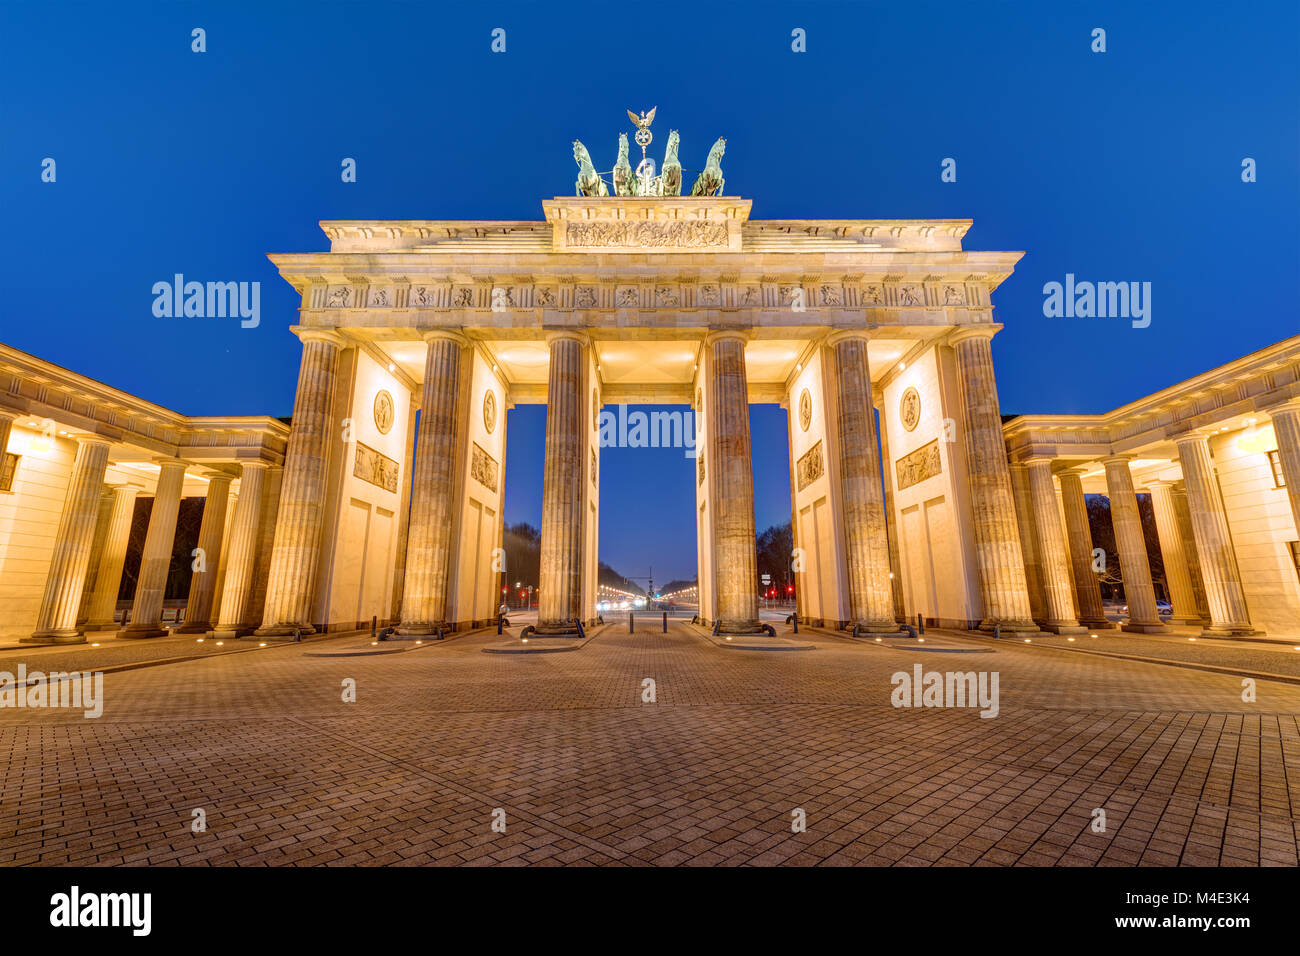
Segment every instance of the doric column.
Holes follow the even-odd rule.
[[[240,487],[230,528],[226,557],[225,577],[218,606],[217,623],[210,635],[217,637],[239,637],[252,631],[253,625],[250,605],[253,591],[253,574],[256,561],[258,531],[261,523],[264,483],[269,464],[263,462],[244,462],[241,467]]]
[[[891,591],[895,622],[902,622],[906,620],[905,600],[902,587],[901,560],[895,518],[892,488],[893,484],[893,464],[888,448],[888,429],[884,427],[885,418],[882,412],[882,403],[878,400],[876,407],[882,426],[879,430],[881,453],[884,460],[882,469],[884,500],[885,524],[889,554]],[[793,519],[798,518],[792,511]]]
[[[1278,447],[1278,453],[1296,530],[1300,533],[1300,399],[1296,399],[1284,405],[1271,408],[1267,410],[1271,416]]]
[[[1090,629],[1107,629],[1116,626],[1105,617],[1098,579],[1092,568],[1093,558],[1093,545],[1088,514],[1079,471],[1066,471],[1059,476],[1069,544],[1069,553],[1072,564],[1076,603],[1080,624]]]
[[[177,630],[184,633],[206,633],[210,628],[225,527],[230,487],[234,477],[223,473],[210,472],[197,545],[203,556],[202,571],[193,571],[184,622]]]
[[[956,354],[958,375],[965,420],[965,443],[977,564],[985,615],[979,629],[992,631],[995,626],[1009,632],[1035,632],[1039,629],[1033,622],[1013,498],[990,346],[995,329],[961,329],[950,338]]]
[[[835,333],[827,342],[835,350],[840,487],[840,508],[843,521],[851,621],[870,633],[892,633],[898,630],[894,615],[883,493],[867,353],[867,335],[861,332]],[[752,519],[752,469],[750,473],[751,502],[750,513]],[[744,411],[747,426],[748,400],[746,395]],[[743,375],[743,342],[741,346],[742,370]]]
[[[461,351],[466,342],[463,336],[450,330],[425,333],[427,343],[420,422],[415,453],[414,478],[407,541],[404,590],[398,634],[427,635],[446,625],[452,535],[455,524],[454,503],[458,399],[461,379]],[[549,426],[552,409],[548,407],[548,469],[550,462]],[[580,343],[571,342],[580,354]],[[552,350],[552,371],[556,363]]]
[[[1061,526],[1051,468],[1051,458],[1035,457],[1026,461],[1034,517],[1035,541],[1042,578],[1047,617],[1042,623],[1045,630],[1067,634],[1084,632],[1076,617],[1072,581],[1066,552],[1064,530]]]
[[[118,638],[149,638],[169,635],[169,630],[160,625],[173,548],[180,501],[186,468],[192,463],[173,459],[161,459],[155,495],[144,546],[130,620],[125,628],[118,632]]]
[[[1038,552],[1032,494],[1030,489],[1028,468],[1023,462],[1011,462],[1009,469],[1025,568],[1026,581],[1033,620],[1041,626],[1049,619]]]
[[[712,472],[712,513],[714,548],[714,583],[719,631],[726,633],[752,633],[759,629],[755,518],[744,332],[713,332],[704,340],[710,354],[706,369],[711,380],[706,465]]]
[[[337,333],[324,330],[301,330],[303,352],[283,476],[262,623],[257,636],[287,637],[298,631],[304,634],[315,633],[309,618],[317,580],[321,534],[324,518],[330,440],[342,440],[332,420],[332,400],[336,382],[339,354],[343,341]]]
[[[0,456],[2,456],[7,452],[7,448],[11,434],[12,426],[15,420],[15,416],[11,412],[0,411]]]
[[[1199,619],[1196,623],[1208,623],[1210,619],[1203,578],[1196,546],[1187,499],[1185,483],[1181,479],[1173,483],[1171,495],[1178,524],[1179,534],[1187,560],[1188,572],[1195,601],[1196,612]]]
[[[550,353],[540,558],[537,630],[541,633],[572,633],[581,612],[582,507],[583,440],[582,431],[583,374],[586,339],[580,332],[558,332],[547,335]]]
[[[405,584],[405,574],[409,533],[411,495],[415,453],[416,422],[419,405],[415,394],[411,393],[408,404],[407,433],[404,445],[404,457],[401,468],[401,480],[397,547],[395,551],[393,585],[391,608],[391,623],[400,623]]]
[[[1150,494],[1160,543],[1161,555],[1173,610],[1171,623],[1188,624],[1202,623],[1197,608],[1188,567],[1188,562],[1178,524],[1178,519],[1173,500],[1171,481],[1147,481],[1147,488]]]
[[[1219,485],[1210,456],[1208,438],[1194,433],[1175,437],[1186,489],[1188,506],[1211,619],[1202,632],[1208,636],[1245,636],[1257,633],[1251,624]]]
[[[87,605],[85,631],[111,630],[116,627],[115,614],[137,496],[142,487],[134,482],[112,486],[110,512],[90,600]]]
[[[1129,466],[1129,456],[1115,455],[1101,459],[1105,469],[1112,522],[1118,550],[1125,595],[1129,610],[1129,621],[1121,626],[1124,631],[1143,633],[1164,633],[1170,629],[1159,620],[1147,552],[1136,495]]]
[[[93,540],[100,496],[108,461],[109,442],[96,436],[77,436],[78,448],[66,491],[43,596],[38,614],[36,631],[24,643],[84,643],[84,636],[78,631],[77,622]]]
[[[94,588],[111,514],[113,495],[112,488],[106,485],[101,487],[98,499],[94,533],[86,573],[84,577],[83,590],[77,620],[77,630],[84,632],[87,624],[90,604],[93,597]]]

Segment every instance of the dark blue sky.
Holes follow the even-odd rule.
[[[222,3],[0,3],[0,203],[6,226],[0,238],[0,341],[190,414],[288,414],[300,347],[288,331],[298,301],[264,254],[327,248],[316,222],[328,218],[541,218],[540,200],[572,191],[571,139],[582,138],[607,169],[628,108],[659,107],[657,130],[680,129],[685,166],[699,166],[711,141],[725,134],[727,192],[754,199],[753,217],[973,217],[966,248],[1028,252],[995,300],[1005,329],[993,343],[1003,411],[1103,411],[1299,331],[1294,285],[1300,261],[1300,18],[1295,1],[1254,3],[713,3]],[[608,479],[626,471],[624,488],[604,497],[602,555],[617,565],[690,569],[694,547],[688,471],[681,492],[626,451],[608,456]],[[150,286],[179,271],[199,280],[261,281],[262,326],[246,331],[234,320],[154,319]],[[1069,272],[1083,279],[1153,283],[1153,324],[1144,330],[1120,320],[1044,319],[1041,286]],[[531,409],[512,416],[508,519],[536,521],[541,477],[525,467]],[[759,478],[758,525],[789,517],[785,469]],[[780,417],[755,409],[756,455],[786,452]],[[190,53],[190,29],[206,28],[208,53]],[[662,512],[656,544],[634,523]],[[340,182],[341,158],[358,160],[358,182]],[[940,183],[942,158],[958,160],[958,182]],[[492,28],[507,29],[507,53],[489,52]],[[1108,53],[1090,52],[1092,28],[1107,29]],[[1242,158],[1258,161],[1258,183],[1240,182]],[[807,30],[807,53],[790,52],[792,28]],[[57,183],[39,181],[44,157],[57,160]]]

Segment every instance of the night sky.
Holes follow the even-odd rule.
[[[298,302],[265,255],[327,249],[316,221],[337,218],[541,219],[541,199],[573,191],[572,139],[582,138],[603,170],[611,166],[627,108],[658,106],[656,158],[669,128],[681,130],[683,165],[698,168],[715,137],[725,135],[727,192],[753,199],[753,218],[973,217],[965,248],[1028,252],[995,299],[1004,329],[993,345],[1004,412],[1101,412],[1298,332],[1294,286],[1300,259],[1300,4],[1278,3],[657,3],[0,4],[1,201],[6,227],[0,237],[0,341],[188,414],[289,414],[301,346],[289,332]],[[691,462],[672,451],[606,450],[601,519],[602,557],[625,573],[691,577],[695,568]],[[1084,280],[1152,282],[1153,322],[1142,330],[1121,319],[1044,319],[1042,285],[1070,273]],[[198,281],[261,281],[262,324],[251,330],[230,319],[155,319],[151,287],[178,272]],[[543,408],[520,407],[510,414],[506,520],[540,522]],[[784,412],[754,407],[757,503],[758,528],[790,518]],[[340,182],[342,158],[357,159],[358,182]],[[207,30],[207,53],[191,53],[191,28]],[[1092,28],[1106,28],[1107,53],[1090,52]],[[939,181],[943,158],[957,159],[957,183]],[[1242,158],[1257,160],[1258,182],[1241,182]],[[506,53],[489,51],[493,27],[506,29]],[[790,52],[793,28],[807,31],[807,53]],[[56,159],[57,182],[41,182],[43,158]]]

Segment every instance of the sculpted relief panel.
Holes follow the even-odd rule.
[[[400,467],[398,462],[363,444],[358,441],[354,465],[354,476],[393,493],[397,491]]]
[[[498,484],[497,480],[498,470],[498,463],[493,457],[476,443],[472,443],[471,475],[477,481],[493,492],[497,492]]]
[[[821,477],[824,472],[824,464],[822,450],[822,442],[818,441],[797,461],[797,486],[799,491],[803,490],[814,481]]]
[[[897,487],[901,490],[908,488],[941,473],[942,469],[938,440],[936,439],[897,460],[896,465]]]
[[[568,248],[626,247],[678,247],[682,248],[727,247],[729,240],[727,226],[723,221],[678,221],[655,221],[623,222],[603,221],[566,223],[565,243]]]

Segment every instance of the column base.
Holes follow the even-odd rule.
[[[1117,625],[1108,619],[1104,618],[1098,620],[1080,620],[1080,626],[1088,630],[1099,630],[1114,629]]]
[[[204,634],[207,639],[229,640],[251,636],[255,628],[251,625],[229,625],[215,627]]]
[[[1187,626],[1205,626],[1209,623],[1203,618],[1198,616],[1184,616],[1174,615],[1167,619],[1167,623],[1172,625]]]
[[[1063,623],[1047,622],[1039,625],[1040,630],[1057,634],[1073,635],[1087,633],[1089,629],[1075,623]]]
[[[996,626],[1001,633],[1020,634],[1029,634],[1040,633],[1040,627],[1033,621],[995,621],[991,619],[986,619],[980,622],[978,630],[989,633],[993,632]]]
[[[399,624],[395,629],[394,635],[423,637],[436,635],[440,631],[446,633],[453,629],[451,625],[446,622],[431,623],[421,622]]]
[[[88,622],[81,626],[82,632],[93,632],[115,630],[119,630],[121,626],[116,620],[110,621],[94,621]]]
[[[212,629],[212,622],[186,622],[173,630],[178,633],[201,633],[205,634]]]
[[[1142,633],[1157,634],[1172,633],[1172,628],[1167,625],[1158,623],[1130,623],[1121,624],[1121,630],[1132,633]]]
[[[171,631],[159,624],[130,625],[118,631],[116,637],[124,639],[138,639],[162,637],[170,636]]]
[[[1258,630],[1247,624],[1238,626],[1228,625],[1206,625],[1199,636],[1208,638],[1221,637],[1242,637],[1265,636],[1266,632]]]
[[[256,628],[251,635],[260,638],[292,639],[296,631],[304,636],[316,633],[314,626],[309,623],[302,624],[278,624]]]
[[[717,625],[719,634],[744,635],[766,634],[760,621],[755,619],[746,621],[719,621]]]
[[[540,622],[534,626],[533,634],[539,637],[566,637],[579,638],[580,634],[573,621],[562,621],[560,622]]]
[[[87,643],[84,634],[74,629],[70,630],[59,629],[41,632],[35,632],[31,636],[20,639],[18,643],[44,645],[69,644],[78,644]]]
[[[859,632],[879,635],[905,633],[898,622],[894,621],[858,622],[848,621],[841,624],[840,629],[852,631],[855,623]]]

